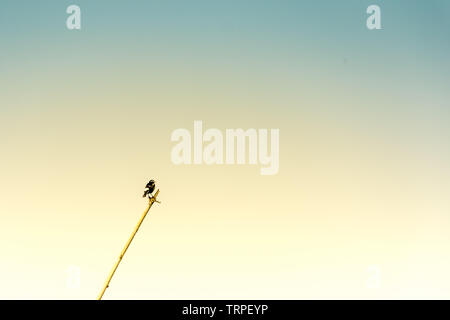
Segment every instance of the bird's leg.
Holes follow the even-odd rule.
[[[151,201],[152,200],[157,203],[162,203],[160,201],[156,200],[153,194],[149,194],[149,200]]]

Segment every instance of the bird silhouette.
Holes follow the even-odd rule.
[[[155,182],[152,178],[147,184],[145,188],[146,188],[145,193],[144,191],[143,197],[146,197],[148,195],[149,198],[153,197],[152,193],[155,189]]]

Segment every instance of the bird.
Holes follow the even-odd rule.
[[[153,197],[152,193],[155,189],[155,182],[152,178],[147,184],[145,188],[146,188],[145,193],[144,191],[143,197],[149,196],[149,198]]]

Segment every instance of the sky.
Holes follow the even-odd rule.
[[[148,179],[155,178],[161,203],[153,206],[109,286],[104,299],[448,299],[450,295],[450,145],[450,102],[450,3],[446,1],[323,0],[319,1],[44,1],[3,0],[0,5],[0,295],[1,299],[95,299],[116,259],[148,202],[141,197]],[[275,175],[260,175],[260,165],[176,165],[171,161],[172,131],[184,127],[192,132],[195,120],[202,120],[204,129],[280,129],[279,172]],[[66,8],[74,3],[81,8],[81,30],[66,29]],[[382,30],[367,30],[367,8],[371,4],[380,5]]]

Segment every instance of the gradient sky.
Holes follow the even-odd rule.
[[[125,257],[105,295],[105,299],[167,299],[438,298],[450,298],[450,102],[450,3],[446,1],[332,1],[22,1],[2,0],[0,10],[0,298],[51,299],[94,299],[147,203],[140,197],[149,178],[156,178],[162,203],[154,206]],[[206,128],[280,128],[280,170],[276,176],[260,176],[258,165],[175,166],[170,160],[171,132],[179,127],[193,130],[193,120],[201,120]],[[82,7],[82,30],[66,30],[66,8],[73,3]],[[366,27],[366,8],[373,3],[381,6],[382,30],[369,31]],[[74,288],[66,286],[71,265],[81,270],[81,286]],[[380,287],[372,289],[367,285],[374,267],[380,271]]]

